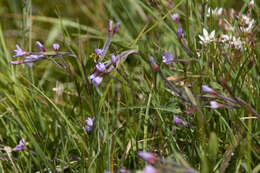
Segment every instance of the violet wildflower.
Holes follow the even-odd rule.
[[[95,51],[95,52],[97,56],[101,56],[103,53],[103,49],[96,48]]]
[[[31,67],[33,66],[33,62],[42,58],[44,58],[44,56],[42,55],[29,55],[31,56],[27,56],[24,60],[23,63],[25,63]]]
[[[20,45],[16,45],[16,49],[14,50],[15,54],[13,57],[19,57],[29,55],[30,53],[23,50],[18,46]]]
[[[179,24],[179,14],[177,13],[172,14],[171,16],[173,20],[176,24]]]
[[[179,23],[177,31],[177,36],[179,40],[181,40],[183,32],[181,25]]]
[[[14,150],[17,151],[21,150],[25,150],[26,148],[26,143],[24,139],[22,138],[19,142],[18,146],[17,144]]]
[[[140,157],[145,161],[151,164],[155,164],[155,163],[157,160],[157,158],[155,154],[150,152],[146,152],[140,151],[138,153],[139,158]]]
[[[144,171],[144,173],[159,173],[159,171],[157,169],[150,165],[146,165],[148,166],[145,166]]]
[[[38,41],[36,41],[36,44],[40,50],[40,52],[46,52],[46,50],[44,46]]]
[[[101,76],[96,76],[96,77],[92,79],[92,83],[97,87],[100,85],[103,79],[103,77]]]
[[[210,103],[211,107],[210,105],[211,109],[216,109],[224,106],[224,105],[219,103],[215,101],[211,101]]]
[[[174,61],[174,57],[173,56],[168,50],[163,57],[163,62],[168,65],[172,63]]]
[[[173,119],[175,124],[177,125],[181,125],[182,123],[182,125],[187,126],[188,124],[188,123],[177,116],[174,115]]]
[[[113,30],[113,35],[118,31],[120,24],[120,22],[117,22],[116,25]]]
[[[106,69],[105,64],[101,62],[101,63],[96,64],[96,69],[100,72],[104,72]]]
[[[116,57],[113,53],[111,56],[111,62],[114,67],[116,66]]]
[[[91,131],[94,123],[95,117],[91,118],[89,116],[85,122],[87,124],[85,128],[86,131],[89,132]]]
[[[58,52],[58,51],[60,47],[60,45],[56,43],[54,43],[53,46],[54,51]]]
[[[206,85],[202,85],[202,90],[207,93],[215,95],[217,95],[217,92],[211,88]]]

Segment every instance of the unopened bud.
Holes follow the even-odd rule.
[[[117,22],[117,23],[113,30],[113,34],[114,34],[118,31],[120,24],[120,22]]]

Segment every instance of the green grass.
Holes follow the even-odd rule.
[[[220,1],[160,0],[144,1],[140,0],[60,1],[25,1],[18,2],[12,0],[0,2],[0,160],[0,172],[46,172],[50,170],[54,172],[119,172],[119,168],[126,168],[133,172],[142,170],[146,164],[138,155],[138,150],[156,153],[158,157],[167,159],[166,167],[159,163],[154,166],[162,172],[176,172],[196,170],[200,172],[258,172],[260,168],[260,128],[258,119],[243,119],[243,117],[257,117],[256,113],[260,114],[260,79],[259,8],[260,4],[256,1],[253,9],[248,9],[248,1],[241,2],[224,0]],[[106,38],[109,19],[121,22],[119,30],[114,37],[104,61],[108,62],[112,53],[117,55],[126,50],[137,50],[138,53],[129,54],[116,70],[105,76],[100,86],[96,88],[87,77],[93,73],[97,58],[94,48],[102,48]],[[59,43],[62,51],[75,53],[78,58],[64,57],[72,73],[68,73],[63,69],[58,67],[49,60],[38,61],[32,68],[26,65],[11,66],[7,63],[13,60],[15,45],[19,44],[22,50],[39,52],[35,43],[38,39],[48,50],[52,50],[52,43]],[[227,10],[233,8],[242,14],[249,14],[255,21],[254,31],[247,35],[238,32],[226,31],[219,24],[220,17],[206,17],[207,8],[223,7]],[[231,33],[245,42],[246,51],[238,52],[217,42],[211,43],[207,46],[199,43],[203,27],[210,31],[216,30],[217,39],[221,34]],[[219,93],[236,100],[236,108],[227,108],[211,109],[208,101],[215,100],[225,105],[224,100],[201,91],[201,85],[207,85]],[[148,59],[152,55],[164,76],[178,79],[169,81],[179,89],[189,102],[183,101],[166,83],[160,74],[152,68]],[[171,18],[171,13],[179,13],[184,35],[181,44],[176,35],[177,26]],[[162,57],[167,50],[175,54],[176,58],[186,60],[186,62],[175,62],[168,66],[162,62]],[[84,128],[87,117],[95,117],[94,125],[91,132],[86,132]],[[16,151],[12,150],[19,142],[21,138],[25,138],[27,150]],[[173,120],[173,114],[188,122],[188,127],[176,125]],[[237,30],[241,24],[238,19],[230,20],[227,13],[224,16]],[[61,95],[52,89],[63,87]],[[190,56],[185,47],[194,53]],[[192,109],[196,112],[190,114],[186,112]],[[177,162],[177,166],[169,162]],[[201,13],[204,6],[205,14]]]

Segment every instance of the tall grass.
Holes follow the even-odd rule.
[[[140,151],[155,153],[160,163],[152,165],[162,172],[226,172],[258,172],[260,159],[259,116],[260,111],[259,44],[259,2],[255,2],[254,7],[249,9],[249,1],[238,2],[234,1],[191,1],[187,0],[161,1],[122,0],[112,1],[105,0],[95,1],[82,0],[72,1],[35,1],[27,0],[23,2],[9,1],[0,2],[1,19],[0,24],[0,168],[2,172],[106,172],[119,172],[120,168],[125,168],[131,171],[143,170],[146,163],[136,154]],[[109,19],[121,22],[119,30],[114,37],[103,62],[108,62],[112,53],[116,55],[128,50],[137,50],[138,53],[129,54],[116,69],[104,77],[102,83],[96,88],[88,78],[94,72],[98,57],[95,53],[95,48],[102,48],[106,38]],[[8,64],[13,58],[15,45],[19,44],[23,50],[37,52],[36,40],[41,41],[48,50],[52,50],[52,43],[60,43],[60,51],[75,53],[78,58],[64,57],[69,71],[60,68],[49,60],[37,61],[32,68],[26,65],[13,66]],[[228,11],[232,8],[241,14],[247,14],[255,20],[253,31],[248,35],[225,30],[219,23],[222,18],[228,19]],[[233,48],[228,48],[216,41],[206,44],[200,44],[198,35],[202,35],[203,27],[210,31],[216,30],[215,38],[219,38],[222,34],[232,34],[247,42],[243,45],[246,51],[237,51]],[[178,26],[171,18],[172,13],[178,13],[183,32],[181,41],[176,34]],[[166,51],[170,51],[177,60],[169,65],[162,63],[162,57]],[[207,17],[208,8],[226,8],[226,13],[217,17],[212,15]],[[89,133],[85,129],[87,117],[95,117],[93,128]],[[26,149],[18,151],[13,150],[23,137],[26,142]],[[219,95],[202,92],[201,85],[206,85],[214,89]],[[217,101],[225,106],[217,109],[210,109],[210,101]],[[237,30],[241,25],[238,18],[228,20]],[[176,124],[173,118],[174,115],[183,119],[183,124]],[[148,60],[152,56],[158,65],[160,72]],[[228,98],[233,100],[232,105],[225,105]],[[180,96],[172,87],[176,86],[181,92]]]

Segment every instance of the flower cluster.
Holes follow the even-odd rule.
[[[16,45],[16,49],[14,51],[15,53],[14,58],[25,57],[23,60],[20,60],[10,61],[9,64],[12,65],[28,64],[31,68],[35,62],[38,61],[50,58],[58,58],[56,57],[70,56],[76,57],[76,55],[68,52],[59,52],[59,44],[55,43],[53,45],[53,50],[56,52],[46,52],[46,50],[44,46],[38,41],[36,41],[36,44],[39,49],[39,52],[29,52],[25,51],[18,45]],[[54,59],[51,61],[60,67],[62,67],[61,64],[57,63]]]
[[[120,25],[120,22],[117,22],[116,26],[113,28],[113,24],[112,20],[109,21],[108,30],[108,35],[106,39],[106,41],[102,49],[97,48],[96,47],[95,52],[98,58],[97,60],[97,64],[95,66],[94,71],[89,77],[93,85],[95,85],[97,88],[101,83],[102,81],[104,76],[109,73],[112,69],[117,68],[120,62],[122,62],[125,57],[132,53],[136,53],[137,52],[136,50],[132,50],[124,51],[117,55],[112,54],[109,62],[106,63],[106,64],[102,62],[102,61],[107,53],[109,47],[111,43],[113,37],[118,30]]]

